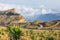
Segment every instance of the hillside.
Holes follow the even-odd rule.
[[[0,25],[0,40],[60,40],[60,30],[36,30],[32,29],[32,30],[29,29],[19,28],[19,26],[15,26],[14,28],[14,26],[10,27],[10,29],[6,27],[1,27]]]
[[[26,21],[25,17],[15,12],[17,11],[14,9],[9,9],[11,10],[0,11],[0,40],[60,40],[60,20],[56,20],[50,21],[45,22],[41,20],[32,21],[30,22],[26,22]]]
[[[38,21],[28,22],[24,23],[26,24],[20,24],[22,27],[30,29],[39,29],[37,30],[44,29],[60,29],[60,20],[55,20],[46,22],[40,21],[36,20]]]
[[[16,13],[16,10],[14,8],[12,9],[1,11],[0,12],[0,26],[6,26],[17,25],[22,27],[22,28],[35,29],[60,29],[60,20],[56,20],[44,22],[42,20],[38,20],[30,22],[26,22],[26,21],[25,17],[20,14]]]
[[[8,10],[0,11],[0,25],[4,26],[16,24],[21,23],[25,23],[26,22],[25,18],[21,15],[15,12],[17,11],[14,9],[10,9]]]

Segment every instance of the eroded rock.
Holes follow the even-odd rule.
[[[11,10],[0,11],[0,25],[8,25],[20,23],[25,23],[26,21],[24,17],[24,16],[21,15],[15,12],[17,11],[14,9],[9,9]]]

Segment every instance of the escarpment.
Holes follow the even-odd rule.
[[[15,12],[17,11],[14,9],[10,9],[8,10],[0,11],[0,25],[8,25],[21,23],[25,23],[26,22],[25,17]]]

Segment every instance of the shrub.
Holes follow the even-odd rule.
[[[40,39],[38,40],[44,40],[45,36],[45,32],[40,32],[39,37],[40,35]]]
[[[27,29],[26,34],[28,37],[29,35],[29,31]]]
[[[32,30],[30,30],[30,35],[32,40],[37,40],[37,36],[35,32]]]
[[[55,36],[53,32],[51,33],[47,36],[46,40],[55,40]]]
[[[53,36],[49,36],[48,35],[47,40],[54,40],[54,37]]]
[[[32,35],[32,40],[37,40],[37,36],[36,35]]]
[[[8,28],[10,34],[12,35],[13,39],[14,40],[19,40],[22,35],[22,31],[19,26],[13,27],[15,26],[12,26]]]

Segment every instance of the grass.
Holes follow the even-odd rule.
[[[60,38],[60,31],[58,30],[33,30],[21,28],[18,26],[12,26],[8,28],[6,27],[0,27],[0,40],[59,40]]]

